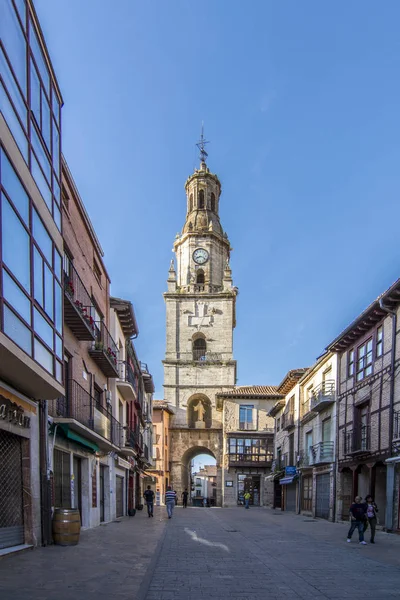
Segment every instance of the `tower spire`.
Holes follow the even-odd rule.
[[[204,135],[204,122],[202,122],[201,132],[201,136],[199,142],[195,144],[198,148],[200,152],[199,159],[200,157],[200,162],[206,164],[206,160],[208,156],[208,154],[205,149],[205,145],[209,143],[209,142],[205,140]]]

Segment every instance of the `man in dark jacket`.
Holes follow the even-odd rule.
[[[366,546],[366,542],[364,540],[364,525],[366,518],[366,510],[367,508],[365,503],[362,503],[362,498],[359,496],[357,496],[354,503],[351,505],[349,513],[350,513],[351,525],[348,534],[347,538],[347,542],[350,543],[353,532],[357,527],[359,534],[359,543]]]
[[[146,491],[144,492],[144,496],[146,504],[147,504],[148,516],[149,518],[155,516],[153,515],[154,499],[154,492],[152,491],[150,486],[148,486]]]

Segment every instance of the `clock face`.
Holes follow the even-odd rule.
[[[208,251],[202,248],[197,248],[193,253],[193,260],[198,264],[202,265],[206,263],[209,257]]]

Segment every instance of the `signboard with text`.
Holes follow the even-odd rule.
[[[297,474],[297,470],[295,466],[286,466],[285,469],[285,476],[290,477],[294,476]]]

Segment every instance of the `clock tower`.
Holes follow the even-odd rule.
[[[221,184],[217,176],[211,172],[206,163],[203,135],[200,144],[200,166],[185,182],[186,200],[186,219],[181,233],[176,236],[173,249],[176,259],[171,261],[167,283],[168,289],[164,296],[166,304],[166,351],[164,363],[164,398],[174,409],[170,432],[170,481],[166,481],[178,492],[178,498],[185,488],[190,489],[190,471],[192,459],[199,454],[208,454],[216,458],[217,468],[216,505],[222,505],[221,473],[223,450],[222,414],[217,408],[216,394],[233,389],[236,381],[236,362],[233,357],[233,330],[235,326],[235,306],[237,290],[233,285],[229,260],[231,249],[229,240],[220,223],[219,212],[221,193]]]

